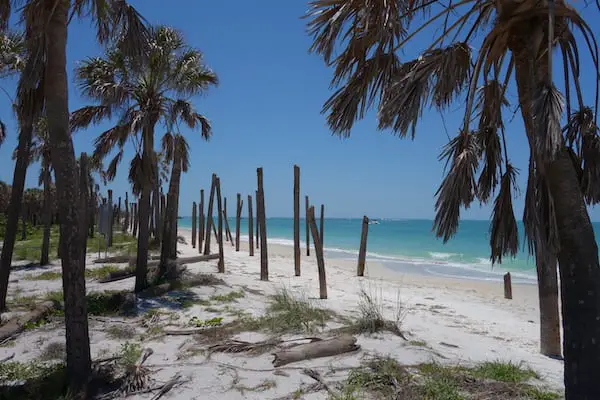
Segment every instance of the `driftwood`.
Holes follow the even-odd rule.
[[[9,320],[3,325],[0,328],[0,341],[3,341],[16,335],[23,331],[28,323],[34,323],[46,317],[52,311],[57,307],[54,301],[46,301],[38,305],[37,305],[35,309],[23,315],[18,316]]]
[[[273,365],[277,367],[304,360],[331,356],[359,350],[360,346],[356,344],[357,338],[347,335],[333,338],[299,345],[273,353],[274,358]]]
[[[116,256],[112,256],[103,258],[99,258],[93,261],[95,264],[112,263],[131,263],[132,259],[134,264],[136,259],[135,256],[133,257],[129,255],[120,255]],[[159,260],[161,256],[154,255],[152,256],[148,256],[149,261],[150,260]]]
[[[99,283],[108,283],[122,280],[130,278],[135,276],[135,271],[128,270],[125,270],[121,271],[117,271],[110,274],[106,277],[98,280]]]
[[[188,264],[206,261],[214,260],[219,258],[219,254],[211,254],[207,255],[203,255],[190,257],[186,257],[178,258],[174,260],[169,260],[174,262],[178,265]],[[156,266],[160,264],[160,260],[148,262],[148,266]]]

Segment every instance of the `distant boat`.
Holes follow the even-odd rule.
[[[369,223],[369,225],[376,225],[381,223],[377,220],[370,220]]]

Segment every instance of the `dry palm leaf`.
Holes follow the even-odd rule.
[[[562,130],[559,124],[563,109],[563,98],[557,88],[552,84],[540,83],[534,100],[533,109],[533,116],[535,127],[535,133],[534,140],[536,154],[543,159],[553,159],[557,153],[562,147],[563,141],[562,134]]]
[[[457,232],[461,207],[468,208],[473,200],[476,192],[476,185],[475,176],[478,165],[479,155],[479,148],[475,134],[464,131],[445,146],[440,158],[447,158],[447,163],[451,163],[450,169],[436,193],[436,215],[434,221],[434,229],[437,237],[442,237],[445,243]]]
[[[211,353],[217,352],[232,353],[241,353],[246,352],[254,354],[262,354],[271,350],[283,342],[283,341],[276,339],[269,339],[271,340],[262,341],[254,343],[237,340],[228,340],[222,343],[213,345],[208,348]]]
[[[493,264],[502,262],[502,257],[506,255],[516,256],[519,246],[519,241],[517,225],[512,202],[512,190],[515,185],[517,171],[511,164],[507,164],[507,168],[501,180],[500,190],[495,201],[490,232],[491,259]]]

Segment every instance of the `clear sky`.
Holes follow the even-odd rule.
[[[209,189],[211,173],[220,175],[223,193],[233,206],[236,193],[253,194],[256,187],[256,168],[262,166],[264,170],[267,216],[292,216],[293,164],[301,166],[301,193],[309,195],[313,204],[326,204],[326,215],[333,217],[357,217],[365,214],[374,217],[405,218],[432,218],[434,214],[434,194],[443,176],[443,163],[437,160],[441,147],[448,141],[439,112],[425,111],[414,140],[400,139],[387,132],[378,132],[373,112],[356,125],[349,140],[330,135],[320,108],[330,94],[329,83],[332,73],[317,56],[308,54],[311,38],[306,35],[305,21],[300,18],[308,8],[306,0],[204,1],[168,2],[161,0],[138,0],[132,2],[150,23],[170,25],[182,31],[190,44],[204,52],[206,63],[219,75],[220,85],[195,101],[197,108],[212,121],[214,136],[208,143],[201,140],[199,134],[185,131],[191,148],[191,171],[182,177],[180,215],[190,215],[192,201],[198,201],[200,188]],[[88,56],[101,55],[101,50],[95,42],[94,30],[88,20],[72,23],[69,34],[68,59],[71,77],[76,63]],[[528,148],[519,115],[507,128],[510,159],[522,171],[518,183],[523,192],[515,200],[517,218],[521,219],[526,179]],[[13,163],[11,154],[16,144],[16,131],[9,101],[4,94],[0,94],[1,117],[7,124],[9,137],[0,150],[0,180],[12,182]],[[74,140],[76,152],[92,152],[92,141],[110,124],[104,124],[76,133]],[[127,178],[129,152],[125,156],[116,180],[110,186],[118,196],[129,190]],[[454,137],[462,115],[463,103],[458,101],[445,118],[449,134]],[[471,219],[489,219],[491,206],[474,205],[461,216]],[[87,104],[74,85],[70,88],[70,106],[72,110]],[[423,49],[427,37],[419,37],[406,51],[414,55]],[[36,166],[28,172],[27,186],[36,186],[38,174]],[[14,93],[14,81],[0,83],[10,94]],[[592,220],[600,220],[600,208],[591,209]],[[514,87],[507,95],[516,104]],[[592,75],[586,78],[588,86],[595,81]],[[591,25],[599,22],[596,16]],[[510,119],[512,111],[506,113]]]

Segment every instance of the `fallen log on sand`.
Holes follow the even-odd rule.
[[[356,344],[357,339],[352,336],[346,335],[324,340],[316,341],[291,347],[277,352],[273,353],[274,358],[273,365],[277,367],[304,360],[331,356],[359,350],[360,346]]]
[[[93,261],[95,264],[110,263],[124,263],[135,264],[136,260],[136,256],[124,255],[120,255],[116,256],[112,256],[103,258],[99,258]],[[156,255],[148,256],[148,260],[160,260],[160,256]]]
[[[46,317],[49,314],[58,306],[54,301],[46,301],[36,306],[34,310],[19,316],[9,319],[4,325],[0,326],[0,341],[3,341],[22,332],[25,328],[27,324],[35,323]]]
[[[169,264],[170,263],[176,266],[180,266],[184,264],[188,264],[218,259],[220,255],[216,254],[212,254],[205,256],[204,255],[191,257],[181,258],[174,260],[169,260]],[[99,280],[100,283],[108,283],[126,279],[130,278],[135,276],[135,271],[125,270],[114,273],[112,273],[107,277]],[[160,260],[148,262],[148,267],[154,267],[159,265]]]

